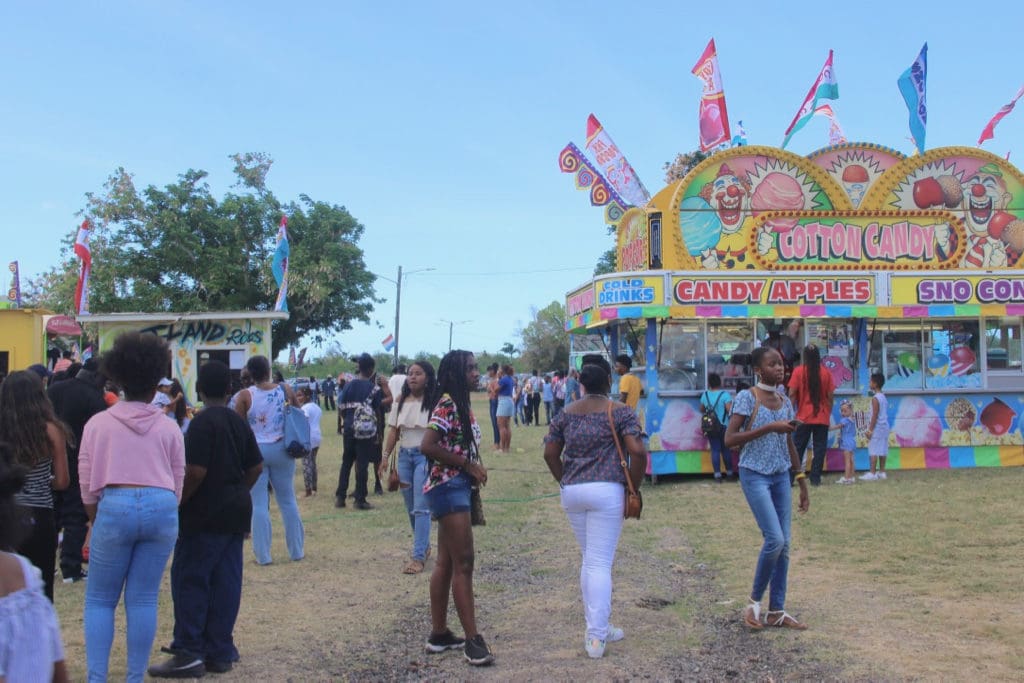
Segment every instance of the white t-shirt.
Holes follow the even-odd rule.
[[[301,408],[307,419],[310,429],[310,437],[311,447],[314,448],[321,446],[322,435],[320,421],[321,423],[322,409],[315,403],[309,402],[304,404]]]

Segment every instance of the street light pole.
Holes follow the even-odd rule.
[[[459,324],[463,324],[468,323],[473,321],[470,320],[454,321],[443,319],[439,319],[439,322],[448,323],[449,327],[449,345],[448,349],[449,353],[452,349],[453,343],[453,331],[454,325]]]
[[[399,339],[400,317],[401,286],[402,284],[402,266],[399,264],[396,282],[396,306],[395,319],[394,342],[394,352],[393,371],[396,371],[399,363]]]

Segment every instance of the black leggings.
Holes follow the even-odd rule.
[[[31,507],[19,507],[22,513],[27,535],[21,544],[17,547],[16,552],[24,556],[41,571],[46,596],[53,602],[54,579],[56,560],[57,536],[53,510],[49,508]]]

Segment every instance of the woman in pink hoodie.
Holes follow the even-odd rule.
[[[83,505],[93,524],[90,547],[90,566],[85,598],[84,620],[88,681],[106,681],[114,630],[114,614],[123,588],[127,621],[127,681],[143,681],[156,631],[158,593],[161,579],[178,533],[178,505],[181,498],[185,465],[183,435],[176,424],[150,403],[171,359],[166,342],[152,334],[127,333],[118,337],[101,362],[101,371],[124,389],[125,399],[91,418],[84,429],[78,462]]]

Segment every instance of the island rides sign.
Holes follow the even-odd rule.
[[[941,148],[908,158],[894,150],[867,143],[847,143],[801,157],[777,148],[747,146],[716,153],[655,195],[646,207],[628,209],[619,222],[617,232],[617,276],[602,277],[568,297],[569,319],[596,307],[660,305],[659,285],[669,294],[665,305],[744,304],[861,304],[890,303],[876,300],[876,273],[892,273],[892,303],[1024,302],[1024,281],[1018,278],[1024,252],[1024,175],[1007,161],[976,148]],[[959,271],[1005,271],[999,277],[922,277],[929,274],[956,276]],[[663,271],[666,281],[650,272]]]

